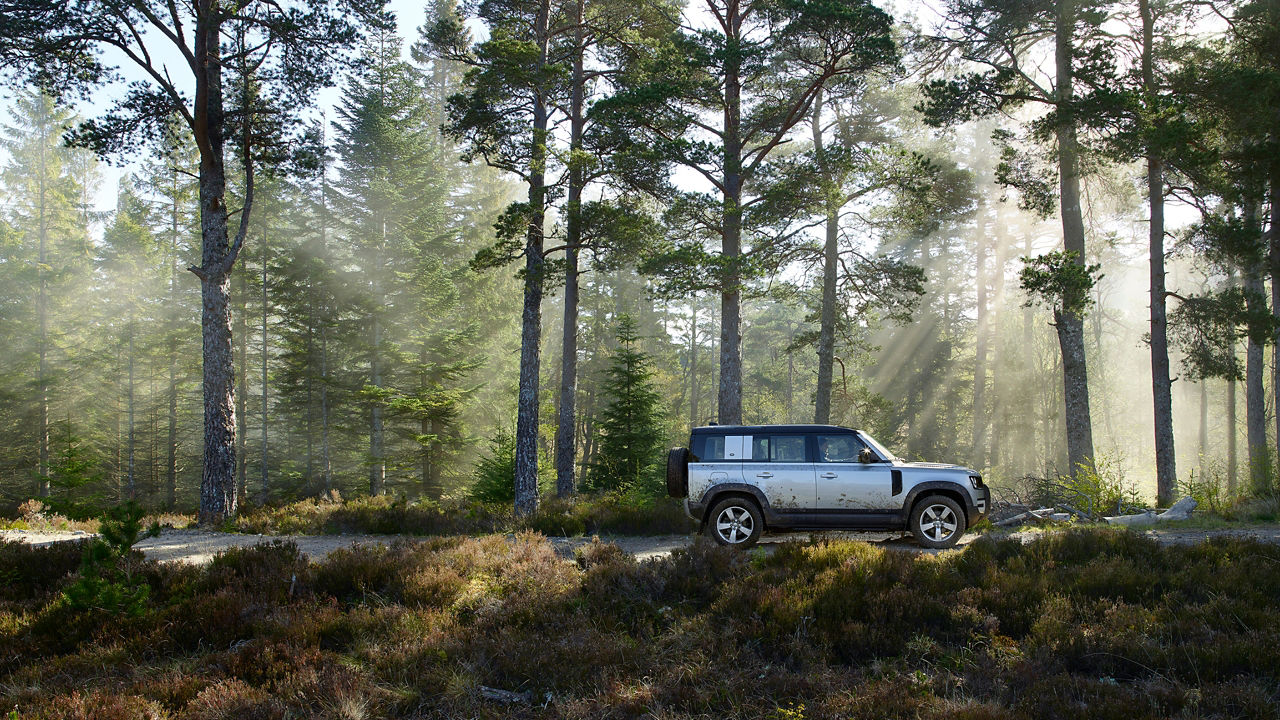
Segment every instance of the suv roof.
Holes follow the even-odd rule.
[[[692,429],[692,434],[718,434],[728,432],[740,434],[749,434],[755,432],[808,432],[823,431],[854,432],[849,428],[833,425],[811,424],[781,424],[777,425],[713,425],[696,427]]]

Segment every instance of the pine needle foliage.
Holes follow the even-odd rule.
[[[664,439],[662,427],[664,414],[662,399],[655,387],[651,356],[635,347],[639,338],[636,320],[627,314],[619,317],[616,333],[618,345],[602,388],[608,403],[597,422],[600,451],[587,476],[588,488],[605,490],[624,489],[660,491],[659,462]]]

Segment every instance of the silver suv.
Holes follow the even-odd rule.
[[[920,544],[930,548],[949,548],[988,511],[990,493],[977,472],[957,465],[904,462],[864,432],[830,425],[709,426],[693,428],[688,448],[673,448],[667,456],[667,485],[670,496],[685,499],[686,513],[720,544],[746,547],[756,543],[763,531],[835,529],[854,530],[910,530]]]

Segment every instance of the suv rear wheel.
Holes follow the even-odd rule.
[[[763,517],[755,502],[741,497],[732,497],[720,501],[712,508],[705,531],[709,535],[720,544],[742,548],[750,547],[758,541],[764,529]]]
[[[926,548],[940,549],[953,547],[964,533],[966,528],[965,516],[959,505],[952,499],[939,495],[931,495],[921,500],[913,507],[910,518],[910,528],[917,541]]]

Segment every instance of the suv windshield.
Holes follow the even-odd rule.
[[[882,457],[891,462],[898,459],[894,454],[865,432],[859,431],[858,434],[862,440]]]

